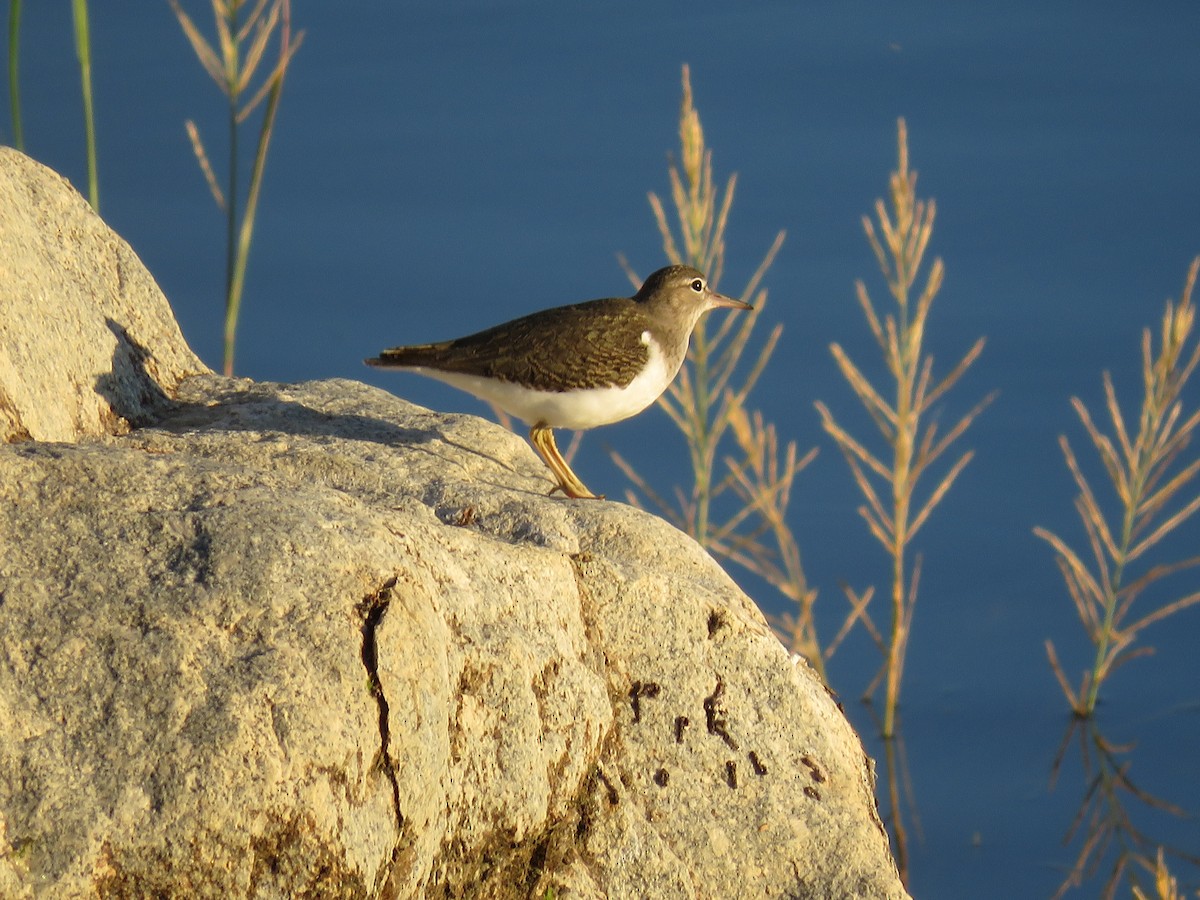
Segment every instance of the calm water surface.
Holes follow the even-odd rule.
[[[903,746],[913,798],[908,808],[912,893],[921,898],[1049,897],[1080,847],[1061,843],[1085,789],[1078,750],[1072,749],[1053,793],[1047,781],[1068,718],[1042,647],[1052,637],[1072,674],[1090,658],[1049,550],[1031,534],[1039,523],[1083,544],[1056,436],[1065,429],[1100,479],[1067,401],[1075,394],[1099,408],[1102,370],[1111,370],[1125,404],[1137,402],[1139,330],[1157,322],[1200,244],[1200,7],[1193,3],[1007,4],[990,9],[965,4],[607,3],[493,2],[296,4],[295,21],[308,33],[285,92],[256,234],[241,331],[239,373],[264,380],[359,377],[435,409],[484,412],[477,401],[431,382],[364,370],[359,360],[384,345],[448,337],[541,307],[626,291],[616,252],[646,273],[664,261],[644,195],[667,191],[666,156],[675,147],[680,65],[687,61],[718,174],[740,173],[722,289],[736,293],[779,228],[789,235],[770,277],[766,322],[785,324],[784,342],[754,398],[784,437],[822,450],[796,490],[792,515],[827,639],[845,612],[838,584],[883,584],[886,562],[858,519],[853,483],[811,405],[821,398],[858,434],[868,429],[826,348],[835,340],[871,370],[874,349],[852,294],[859,276],[884,297],[860,225],[895,162],[895,118],[906,116],[920,192],[939,201],[933,249],[948,266],[927,339],[942,372],[981,334],[989,339],[983,357],[939,411],[947,425],[991,389],[1002,394],[967,435],[976,457],[920,538],[924,567],[904,689]],[[220,363],[223,226],[191,157],[182,121],[196,117],[212,148],[221,148],[222,108],[163,2],[92,9],[103,211],[160,280],[192,345],[214,367]],[[1099,722],[1110,740],[1136,743],[1130,772],[1142,787],[1193,813],[1200,810],[1200,679],[1195,658],[1200,608],[1148,633],[1159,653],[1132,663],[1112,680]],[[85,180],[68,4],[25,4],[22,70],[28,150],[79,184]],[[615,447],[663,490],[685,477],[686,452],[659,411],[589,435],[576,467],[594,489],[618,496],[626,486],[605,451]],[[866,711],[853,702],[874,674],[874,651],[860,634],[833,659],[830,676],[882,768],[884,756]],[[1200,853],[1200,826],[1132,805],[1135,821],[1157,840]],[[1162,560],[1197,553],[1200,522],[1162,548]],[[765,611],[784,608],[768,585],[741,579]],[[1175,874],[1194,886],[1197,870],[1176,862]],[[1095,878],[1070,896],[1097,896]],[[1175,592],[1200,589],[1195,572]]]

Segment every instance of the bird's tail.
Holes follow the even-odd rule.
[[[431,357],[446,349],[449,342],[442,343],[404,346],[385,349],[376,357],[364,359],[366,365],[379,368],[401,368],[427,365]]]

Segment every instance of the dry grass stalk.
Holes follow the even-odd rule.
[[[856,282],[857,298],[892,377],[892,400],[885,399],[884,390],[875,387],[837,343],[830,346],[837,365],[883,436],[888,453],[879,456],[840,426],[824,403],[816,403],[824,427],[842,453],[865,500],[859,510],[870,531],[892,558],[891,629],[883,648],[884,660],[867,696],[886,679],[883,733],[886,738],[893,735],[906,650],[917,594],[919,563],[909,571],[908,558],[911,542],[973,455],[969,450],[957,458],[924,499],[917,498],[918,481],[964,432],[995,394],[985,398],[942,435],[926,414],[959,380],[983,350],[985,340],[981,337],[947,375],[934,383],[932,355],[923,355],[923,340],[932,303],[941,286],[945,269],[937,258],[928,269],[923,289],[913,302],[912,294],[933,229],[936,205],[916,198],[917,173],[909,170],[906,129],[903,118],[898,123],[898,169],[890,176],[890,212],[882,199],[875,204],[879,231],[869,217],[862,218],[865,232],[896,305],[896,313],[880,317],[863,282]],[[856,610],[851,614],[867,623],[862,595],[847,592]],[[880,481],[886,493],[875,486]]]
[[[1132,890],[1135,900],[1182,900],[1183,895],[1180,891],[1177,880],[1172,876],[1165,862],[1164,850],[1160,847],[1153,865],[1142,863],[1154,875],[1154,894],[1144,892],[1139,886],[1135,885]]]
[[[744,349],[768,296],[760,284],[785,238],[781,230],[741,294],[756,306],[754,312],[721,318],[712,332],[703,318],[693,333],[685,366],[658,404],[682,433],[690,451],[694,487],[677,512],[667,505],[673,519],[701,543],[708,545],[710,508],[717,486],[714,481],[719,444],[729,428],[732,409],[743,403],[769,360],[782,329],[778,325],[746,372],[735,384]],[[688,264],[707,274],[710,285],[718,284],[724,267],[725,233],[736,185],[736,175],[730,176],[722,192],[714,181],[711,150],[706,147],[701,123],[693,102],[689,69],[683,66],[683,98],[680,117],[681,161],[668,167],[679,235],[677,240],[661,198],[651,192],[648,196],[663,242],[664,253],[672,264]],[[635,289],[642,281],[625,266]]]
[[[302,42],[303,32],[292,35],[289,0],[237,0],[210,0],[217,34],[216,45],[208,41],[177,0],[168,0],[199,61],[228,100],[229,167],[226,191],[222,191],[195,123],[189,120],[185,125],[200,168],[219,208],[227,215],[226,306],[224,344],[224,374],[232,375],[240,306],[259,196],[276,112],[289,65]],[[244,204],[239,208],[239,126],[265,101],[257,145]],[[274,37],[277,45],[277,56],[256,88],[253,83]]]
[[[751,335],[768,297],[761,283],[785,237],[781,230],[739,296],[755,304],[754,312],[721,318],[711,330],[704,319],[694,332],[684,368],[658,403],[684,437],[690,455],[692,482],[689,491],[677,487],[671,500],[662,496],[625,460],[614,452],[613,459],[635,487],[626,495],[633,505],[650,505],[713,552],[736,562],[765,579],[798,605],[796,614],[781,622],[785,638],[823,674],[823,656],[811,619],[816,593],[805,580],[799,548],[785,518],[795,477],[816,453],[799,454],[794,441],[781,448],[775,428],[747,406],[748,397],[778,344],[783,328],[777,324],[754,355],[745,356]],[[713,176],[712,151],[707,148],[685,64],[680,119],[680,161],[669,168],[673,210],[670,216],[662,199],[650,192],[649,201],[662,238],[664,252],[670,263],[691,265],[706,273],[714,286],[722,276],[725,259],[725,236],[737,178],[731,175],[721,190]],[[625,265],[635,288],[641,280]]]
[[[740,509],[712,534],[713,545],[719,553],[758,575],[776,588],[795,605],[795,612],[774,617],[774,625],[792,651],[803,655],[824,676],[824,662],[831,654],[822,652],[813,617],[817,591],[809,585],[803,570],[800,550],[786,517],[795,477],[818,454],[815,446],[800,458],[795,441],[789,442],[781,455],[774,425],[766,422],[759,410],[749,415],[740,403],[730,412],[731,427],[740,455],[725,457],[733,492],[740,502]],[[757,528],[743,534],[744,523],[751,518],[757,519]]]
[[[1200,602],[1200,591],[1192,591],[1134,618],[1133,605],[1148,587],[1175,573],[1200,567],[1200,555],[1132,571],[1146,554],[1200,509],[1200,493],[1188,497],[1200,468],[1200,458],[1176,465],[1200,423],[1200,410],[1184,415],[1181,392],[1200,360],[1200,342],[1187,350],[1196,314],[1191,300],[1200,264],[1200,256],[1191,263],[1179,304],[1167,303],[1162,323],[1158,355],[1153,354],[1151,330],[1144,329],[1142,343],[1143,398],[1137,433],[1131,437],[1109,373],[1104,373],[1103,382],[1112,435],[1103,432],[1081,400],[1073,397],[1072,404],[1104,466],[1120,506],[1110,523],[1066,436],[1058,441],[1078,490],[1075,504],[1087,534],[1091,566],[1058,535],[1039,527],[1034,532],[1052,546],[1070,596],[1095,651],[1091,669],[1085,672],[1077,689],[1072,686],[1061,665],[1052,641],[1045,642],[1050,664],[1064,694],[1076,715],[1083,718],[1093,715],[1102,683],[1121,665],[1153,649],[1133,646],[1146,627]]]

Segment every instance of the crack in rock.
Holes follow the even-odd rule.
[[[391,786],[397,829],[403,829],[404,818],[400,808],[399,786],[390,750],[389,706],[382,687],[378,671],[378,652],[376,634],[378,626],[392,599],[392,590],[398,580],[394,577],[386,581],[375,593],[367,595],[359,605],[358,610],[363,619],[361,629],[362,637],[361,658],[366,670],[370,689],[378,708],[378,726],[380,738],[380,748],[377,755],[378,764]]]

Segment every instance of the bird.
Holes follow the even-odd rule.
[[[604,499],[586,487],[557,450],[552,428],[582,430],[622,421],[644,410],[666,390],[684,363],[693,330],[703,314],[717,307],[752,310],[748,303],[715,292],[699,269],[684,265],[670,265],[651,273],[634,296],[599,299],[542,310],[461,338],[434,343],[393,347],[363,361],[366,365],[383,369],[404,369],[437,379],[489,402],[530,426],[529,440],[553,474],[557,490],[572,499]]]

